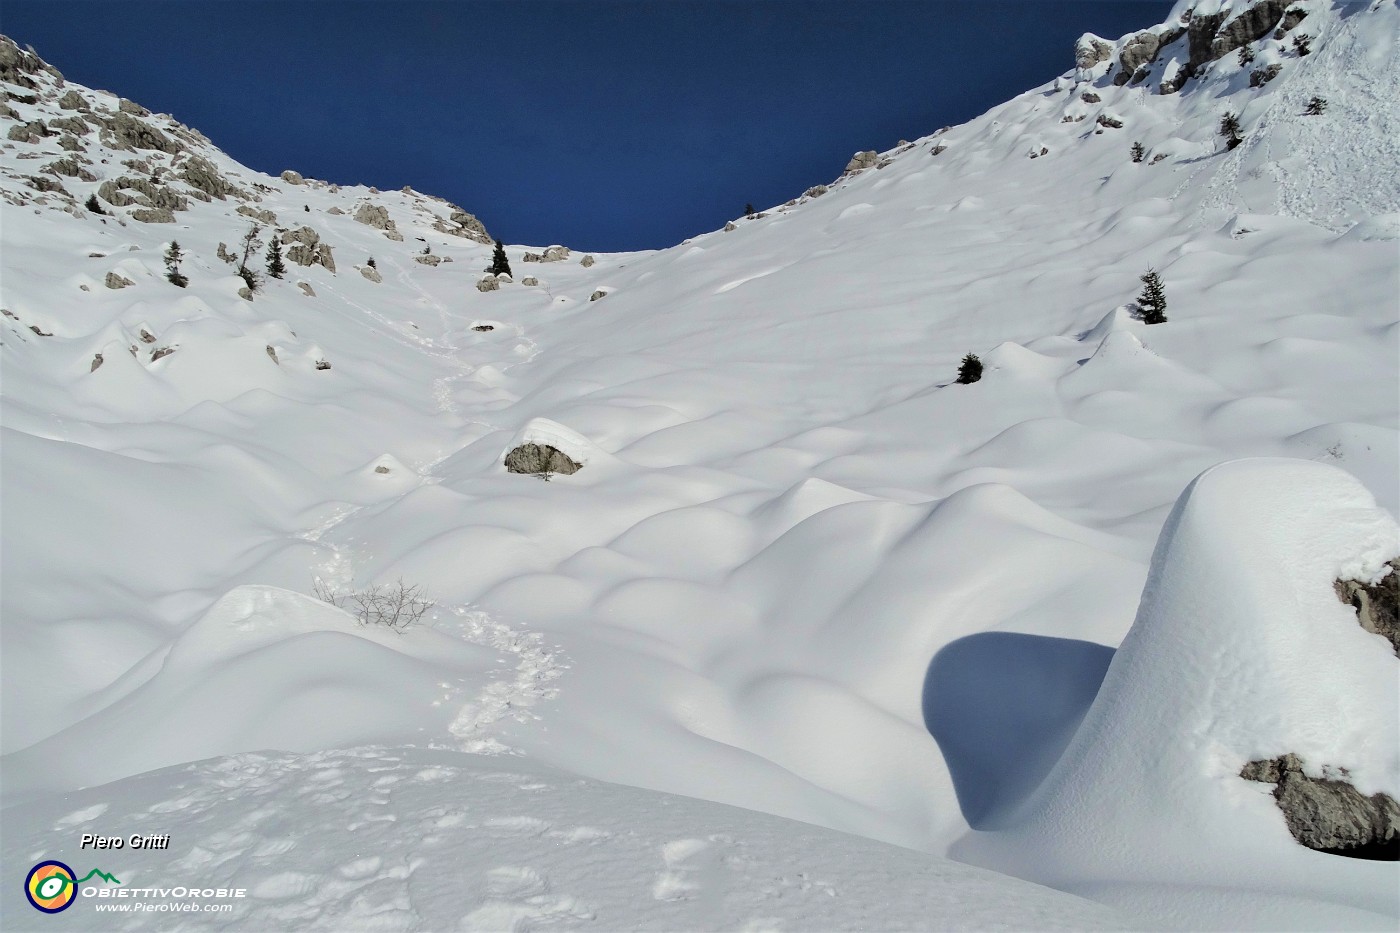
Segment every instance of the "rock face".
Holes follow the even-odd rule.
[[[386,236],[390,231],[397,233],[394,221],[390,218],[386,207],[375,205],[366,202],[359,205],[352,218],[360,223],[386,232]]]
[[[12,141],[25,142],[37,142],[41,139],[50,135],[50,131],[42,121],[34,121],[29,123],[14,126],[8,131],[7,138]]]
[[[180,178],[192,187],[211,197],[222,200],[229,196],[233,196],[241,200],[248,200],[248,195],[226,180],[213,163],[199,156],[193,156],[186,161],[181,169]]]
[[[879,156],[877,152],[871,150],[858,152],[850,159],[844,171],[846,173],[854,173],[877,164],[879,160]]]
[[[303,266],[320,265],[333,273],[336,269],[330,246],[326,243],[320,242],[309,244],[299,242],[289,248],[286,255],[288,260]],[[303,231],[311,228],[302,228]]]
[[[1237,16],[1225,23],[1211,42],[1210,51],[1212,61],[1267,36],[1282,21],[1290,0],[1260,0]]]
[[[45,166],[42,171],[49,174],[60,175],[78,178],[83,181],[90,182],[96,181],[97,177],[85,169],[75,156],[63,159],[57,160]]]
[[[1085,33],[1076,42],[1074,51],[1076,68],[1083,70],[1089,69],[1100,63],[1109,59],[1112,55],[1113,47],[1109,42],[1091,33]]]
[[[160,151],[172,155],[183,151],[183,145],[167,137],[158,130],[127,112],[118,112],[107,122],[103,137],[104,143],[115,149],[143,149]]]
[[[509,472],[528,474],[573,474],[582,468],[582,464],[576,462],[553,446],[527,443],[513,449],[505,456],[504,465]]]
[[[1389,573],[1376,584],[1369,585],[1353,580],[1337,580],[1334,585],[1339,599],[1357,609],[1359,623],[1364,630],[1388,639],[1397,657],[1400,657],[1400,568],[1398,559],[1388,562]]]
[[[1246,764],[1239,775],[1246,780],[1275,784],[1274,797],[1294,838],[1308,848],[1340,855],[1389,860],[1400,860],[1400,804],[1383,792],[1366,797],[1345,780],[1334,778],[1313,778],[1303,772],[1303,760],[1291,753],[1277,758],[1252,761]],[[1340,770],[1337,778],[1345,777],[1345,770]]]
[[[1119,58],[1120,69],[1114,77],[1114,84],[1120,86],[1125,85],[1141,66],[1154,60],[1161,46],[1161,41],[1156,34],[1149,32],[1139,32],[1125,42]]]

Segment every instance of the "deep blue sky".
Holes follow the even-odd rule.
[[[1085,30],[1113,38],[1164,20],[1171,0],[980,0],[693,2],[527,2],[396,2],[239,2],[3,0],[0,31],[35,49],[73,81],[118,93],[199,129],[234,158],[273,175],[287,167],[334,182],[413,188],[457,202],[507,242],[606,250],[667,247],[741,214],[746,203],[769,207],[835,177],[856,149],[884,149],[967,119],[1072,67],[1072,43]]]

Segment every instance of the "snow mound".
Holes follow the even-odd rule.
[[[1400,792],[1400,713],[1395,705],[1400,669],[1386,640],[1363,630],[1332,588],[1335,579],[1374,580],[1400,551],[1400,528],[1355,478],[1333,467],[1305,461],[1256,458],[1222,464],[1203,473],[1181,495],[1161,534],[1136,621],[1113,659],[1097,698],[1058,764],[1008,829],[966,838],[954,854],[1053,884],[1068,863],[1079,878],[1207,885],[1229,876],[1237,887],[1345,903],[1393,915],[1396,866],[1341,858],[1304,849],[1293,841],[1266,786],[1239,777],[1245,763],[1293,752],[1314,776],[1344,768],[1362,794]]]

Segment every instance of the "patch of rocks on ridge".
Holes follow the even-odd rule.
[[[516,447],[507,453],[503,463],[509,472],[538,475],[545,477],[555,474],[570,475],[581,469],[582,465],[551,445],[540,445],[533,443],[527,443]]]
[[[308,226],[303,226],[295,230],[284,231],[280,237],[282,243],[289,246],[286,255],[288,260],[304,267],[319,265],[334,273],[336,268],[331,245],[321,242],[318,232]]]
[[[566,260],[570,257],[571,252],[569,248],[563,246],[555,245],[545,249],[543,253],[526,252],[522,258],[523,262],[554,262]]]
[[[1224,10],[1202,15],[1189,8],[1175,24],[1135,33],[1120,41],[1113,85],[1138,84],[1147,78],[1150,65],[1156,61],[1163,50],[1183,37],[1187,39],[1187,61],[1172,74],[1165,75],[1158,90],[1163,94],[1174,94],[1206,65],[1272,34],[1279,40],[1307,16],[1306,10],[1293,5],[1296,0],[1258,0],[1240,11]],[[1075,67],[1083,72],[1113,58],[1114,44],[1087,32],[1077,40],[1074,47]]]

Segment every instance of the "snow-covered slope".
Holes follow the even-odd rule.
[[[1161,85],[1255,7],[1201,0],[1149,30],[1161,48],[1116,82],[1139,37],[1080,45],[1077,67],[966,124],[863,159],[828,186],[663,251],[525,263],[525,247],[507,246],[515,281],[477,290],[492,250],[474,217],[424,195],[258,175],[176,122],[69,83],[13,47],[0,54],[7,95],[0,169],[3,559],[0,756],[5,803],[59,812],[50,795],[200,758],[268,749],[303,754],[367,744],[523,755],[579,775],[747,807],[940,854],[1022,810],[1068,746],[1137,610],[1154,544],[1179,494],[1203,471],[1239,456],[1323,461],[1349,473],[1393,516],[1400,505],[1400,325],[1397,321],[1400,103],[1396,4],[1293,3],[1307,17],[1252,40],[1249,66],[1234,51],[1205,62],[1170,94]],[[401,580],[437,601],[428,626],[387,633],[310,598],[317,588],[340,596]],[[254,222],[305,250],[247,301],[232,262]],[[1153,867],[1162,886],[1217,884],[1224,904],[1284,904],[1250,869],[1212,879],[1168,858]],[[503,454],[523,442],[552,443],[585,466],[545,482],[504,470]],[[1303,893],[1339,924],[1386,909],[1355,894],[1360,868]],[[1063,860],[1053,877],[1013,857],[983,863],[1086,893],[1107,875],[1088,858]],[[1149,267],[1165,280],[1168,323],[1146,326],[1131,310]],[[187,289],[166,282],[163,256],[172,238],[184,248]],[[1243,143],[1227,150],[1216,130],[1224,111],[1238,113]],[[968,352],[987,364],[980,383],[953,383]],[[1250,73],[1273,64],[1281,70],[1253,88]],[[6,872],[30,856],[4,845]],[[1258,846],[1297,847],[1280,832]]]

